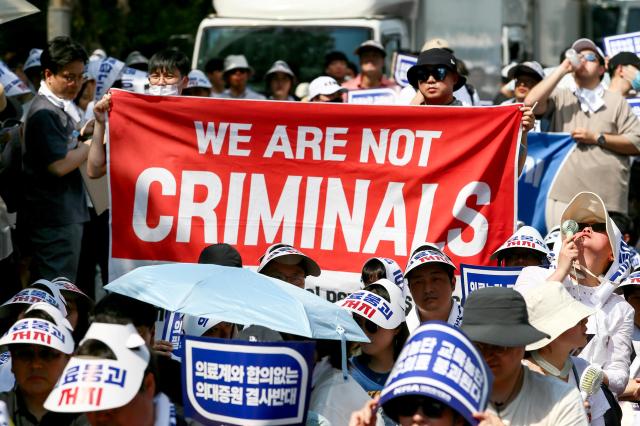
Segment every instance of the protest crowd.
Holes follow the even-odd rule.
[[[374,252],[366,262],[350,266],[359,271],[352,288],[331,303],[311,290],[328,268],[299,245],[273,239],[258,247],[262,257],[248,259],[241,246],[219,241],[200,250],[197,264],[163,264],[162,259],[118,277],[110,276],[110,248],[120,236],[110,230],[110,206],[101,207],[89,187],[121,167],[109,147],[118,127],[135,139],[136,128],[119,125],[114,117],[125,101],[146,103],[159,110],[169,126],[180,114],[181,98],[198,97],[242,116],[248,100],[275,107],[282,101],[308,106],[309,117],[323,116],[319,103],[346,104],[351,92],[381,88],[394,90],[397,111],[417,111],[427,116],[442,106],[470,117],[484,106],[465,75],[463,60],[445,39],[428,40],[406,76],[409,84],[402,88],[385,71],[385,49],[374,39],[353,47],[360,62],[352,65],[343,51],[330,52],[324,59],[324,74],[300,83],[292,67],[278,57],[265,75],[263,92],[251,85],[251,59],[240,53],[208,60],[203,70],[192,69],[189,58],[179,50],[164,49],[147,58],[135,50],[123,62],[98,49],[90,54],[70,37],[57,37],[11,68],[17,85],[0,89],[0,116],[3,124],[0,154],[0,298],[0,423],[16,425],[60,425],[295,424],[322,425],[640,425],[640,271],[636,226],[639,222],[635,157],[640,153],[640,122],[626,100],[640,90],[640,58],[628,51],[609,57],[591,40],[579,38],[549,69],[532,60],[505,67],[493,104],[517,114],[513,164],[490,164],[494,169],[512,168],[515,178],[527,171],[527,156],[536,133],[569,133],[571,146],[546,194],[535,201],[542,217],[538,224],[518,222],[498,241],[489,231],[487,245],[495,247],[484,265],[498,278],[503,270],[512,274],[513,282],[468,288],[461,299],[459,289],[468,279],[443,242],[419,240],[401,261]],[[193,296],[208,274],[225,282],[226,293],[201,293],[189,311],[185,296],[161,285],[164,279],[193,284]],[[312,310],[308,335],[295,315]],[[281,329],[275,324],[282,317],[291,319]],[[292,309],[289,297],[307,308]],[[339,109],[346,116],[358,105]],[[275,420],[285,412],[290,421]]]

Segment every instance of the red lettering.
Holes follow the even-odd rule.
[[[20,339],[29,340],[31,337],[31,332],[29,331],[16,331],[12,336],[12,341],[14,341]]]
[[[59,400],[58,405],[75,405],[78,393],[78,387],[74,387],[76,388],[63,389]]]

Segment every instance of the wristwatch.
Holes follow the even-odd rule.
[[[604,134],[600,134],[597,139],[597,145],[602,148],[604,148],[606,144],[606,140]]]

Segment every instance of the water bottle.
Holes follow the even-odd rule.
[[[568,49],[565,53],[565,57],[569,60],[572,65],[573,68],[576,69],[580,67],[581,63],[581,58],[579,54],[577,53],[575,49],[571,48],[572,49]]]

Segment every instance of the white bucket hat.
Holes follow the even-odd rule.
[[[86,356],[73,356],[65,368],[57,384],[46,400],[44,406],[49,412],[82,413],[118,408],[128,404],[139,392],[150,357],[150,353],[143,340],[132,324],[123,325],[119,324],[93,323],[90,327],[80,345],[89,340],[96,340],[105,344],[115,355],[116,360]]]
[[[548,345],[566,331],[584,319],[596,312],[596,310],[574,299],[561,282],[549,281],[528,288],[522,294],[527,305],[527,312],[529,316],[529,323],[535,328],[550,336],[527,345],[526,350],[534,351]],[[519,291],[518,287],[514,288]]]
[[[631,271],[631,254],[630,250],[624,241],[618,228],[609,216],[604,203],[598,195],[592,192],[581,192],[571,200],[562,214],[560,224],[567,220],[571,219],[577,222],[601,222],[606,224],[606,230],[612,250],[613,258],[612,264],[605,273],[603,279],[609,281],[616,283],[623,281]],[[554,252],[557,257],[562,245],[563,235],[560,233],[554,245]]]
[[[209,80],[203,72],[197,69],[189,71],[188,78],[188,84],[187,88],[204,88],[211,89],[212,85]]]
[[[308,96],[309,100],[312,100],[316,97],[320,95],[326,95],[324,96],[332,95],[336,93],[344,93],[348,90],[339,85],[336,80],[331,77],[325,76],[321,76],[313,80],[309,85]]]
[[[530,226],[523,226],[510,237],[491,255],[490,259],[493,260],[498,259],[506,250],[518,248],[523,248],[533,250],[538,252],[545,256],[549,256],[549,251],[540,233],[534,228]]]
[[[390,301],[386,301],[385,299],[378,295],[366,290],[360,290],[352,293],[346,298],[335,303],[342,308],[366,318],[384,329],[394,329],[405,321],[405,299],[402,290],[394,283],[386,279],[380,279],[365,288],[375,285],[380,285],[384,287],[389,295]]]
[[[273,63],[273,64],[270,69],[266,72],[265,77],[266,78],[272,74],[279,72],[289,75],[292,79],[295,79],[295,75],[288,64],[284,61],[282,60],[278,60]]]
[[[260,263],[257,269],[257,272],[261,272],[270,262],[276,259],[280,263],[291,265],[295,265],[300,264],[305,271],[305,276],[319,276],[321,272],[319,265],[312,259],[297,249],[290,245],[282,243],[272,245],[268,248],[263,256],[259,258]]]
[[[248,61],[244,55],[228,55],[224,61],[224,74],[230,71],[237,69],[246,69],[253,73],[253,69],[249,65]]]
[[[595,313],[594,309],[576,300],[564,287],[562,283],[556,282],[546,282],[537,286],[533,286],[522,294],[525,300],[530,324],[535,328],[551,336],[525,346],[527,351],[537,350],[545,346],[582,320]]]
[[[72,327],[68,321],[56,307],[44,302],[39,302],[32,305],[27,309],[26,313],[32,312],[38,310],[45,312],[53,319],[53,322],[38,318],[27,318],[16,321],[13,325],[0,340],[0,346],[9,346],[13,344],[30,344],[44,346],[52,348],[66,354],[71,354],[74,349],[74,341],[72,335]]]

